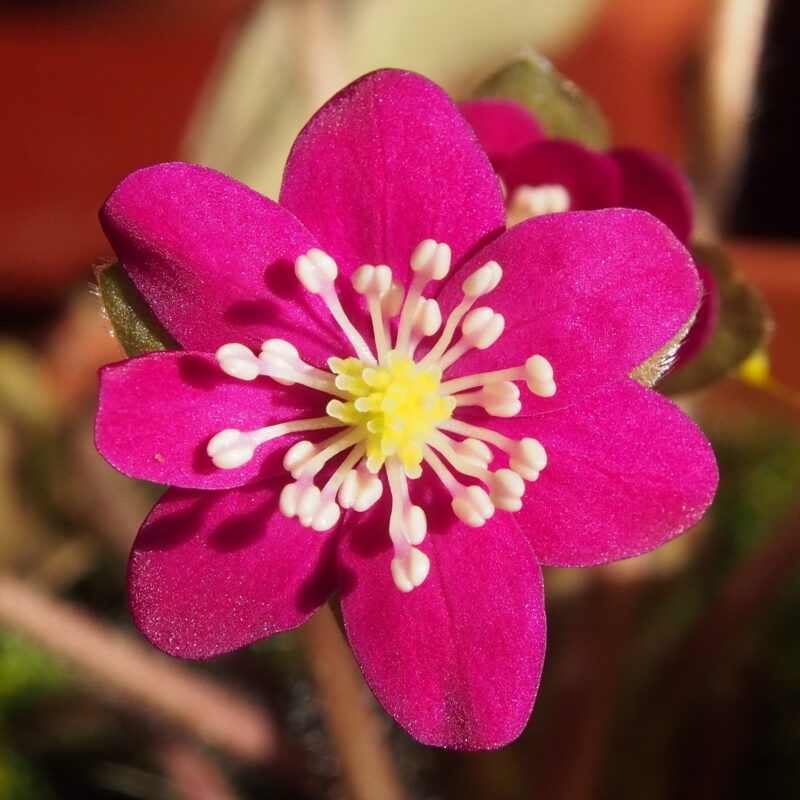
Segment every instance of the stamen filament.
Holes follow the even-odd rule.
[[[410,335],[415,313],[423,291],[429,280],[428,276],[423,273],[415,273],[408,292],[404,300],[401,312],[395,349],[403,353],[410,353],[409,347]]]
[[[525,366],[521,366],[484,373],[466,376],[441,383],[439,387],[439,395],[445,395],[452,394],[483,385],[505,381],[526,380]]]
[[[233,469],[248,463],[253,457],[256,447],[270,440],[292,433],[338,427],[342,427],[342,422],[327,416],[317,418],[293,420],[276,424],[252,431],[243,432],[236,429],[224,429],[212,437],[207,446],[206,451],[216,466],[223,469]]]
[[[390,340],[389,323],[388,319],[384,317],[383,306],[381,299],[376,292],[371,292],[366,295],[367,304],[373,327],[373,333],[375,341],[378,360],[379,364],[384,364],[391,349]]]
[[[351,344],[360,360],[375,365],[377,361],[373,353],[361,335],[347,316],[342,306],[332,282],[328,285],[324,286],[320,294],[334,319],[340,327]]]

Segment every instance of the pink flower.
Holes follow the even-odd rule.
[[[711,501],[717,477],[713,454],[697,427],[667,400],[627,378],[628,373],[673,337],[697,308],[700,287],[690,257],[672,234],[649,214],[625,210],[552,215],[505,230],[503,199],[494,172],[460,113],[441,89],[416,74],[385,69],[359,79],[327,103],[300,133],[287,163],[279,205],[212,170],[174,162],[138,171],[123,181],[103,207],[102,223],[127,274],[184,351],[149,354],[103,368],[96,436],[98,449],[122,473],[171,486],[147,518],[134,545],[128,576],[133,616],[141,632],[161,650],[182,658],[209,658],[301,624],[338,588],[349,642],[372,690],[397,722],[424,743],[471,750],[498,747],[517,737],[530,715],[544,658],[545,622],[540,565],[583,566],[636,555],[662,544],[697,522]]]
[[[486,97],[460,103],[460,109],[472,126],[506,188],[508,225],[545,213],[623,207],[641,209],[649,212],[665,223],[684,244],[688,242],[693,228],[693,205],[690,187],[685,175],[669,160],[654,152],[636,147],[618,148],[602,153],[570,140],[549,138],[536,118],[521,103],[505,98]],[[676,367],[685,364],[701,351],[716,326],[719,313],[719,296],[713,276],[704,266],[697,265],[704,289],[704,298],[696,319],[678,353]]]

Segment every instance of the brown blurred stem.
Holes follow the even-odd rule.
[[[753,625],[783,587],[788,578],[800,570],[800,507],[797,507],[777,530],[741,562],[678,649],[676,657],[666,665],[653,687],[652,705],[644,704],[649,716],[656,714],[670,715],[674,709],[687,701],[696,685],[698,675],[702,675],[724,657],[727,649],[740,631]]]
[[[403,800],[405,795],[382,730],[376,708],[330,607],[326,605],[301,628],[310,667],[316,686],[329,734],[341,763],[343,778],[351,800]]]
[[[238,796],[223,773],[209,755],[194,743],[185,739],[175,739],[159,740],[153,757],[161,766],[175,796],[181,800],[238,800]]]
[[[275,757],[277,744],[276,733],[271,719],[242,698],[142,643],[95,619],[85,612],[6,573],[0,571],[0,624],[13,630],[54,655],[79,667],[82,673],[105,688],[117,692],[131,707],[144,710],[236,757],[250,761],[267,761]]]
[[[592,569],[592,586],[580,601],[581,613],[561,662],[562,689],[552,712],[552,719],[557,720],[535,760],[538,767],[535,777],[538,796],[562,800],[581,800],[598,796],[615,701],[620,687],[621,672],[632,619],[637,608],[642,586],[641,579],[620,578],[608,566]]]

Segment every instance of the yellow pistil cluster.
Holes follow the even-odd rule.
[[[424,446],[439,424],[450,418],[456,404],[452,397],[438,395],[442,371],[436,367],[421,368],[407,355],[392,350],[383,363],[373,367],[355,358],[331,358],[327,364],[336,376],[335,385],[353,399],[331,401],[326,409],[328,414],[343,423],[363,432],[366,444],[367,468],[373,473],[378,473],[388,456],[397,454],[409,478],[419,477]]]

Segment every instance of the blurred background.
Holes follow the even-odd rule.
[[[0,566],[0,797],[15,800],[152,798],[157,800],[471,798],[788,798],[800,795],[800,360],[800,149],[800,8],[790,0],[680,0],[652,5],[630,0],[262,0],[5,0],[0,3],[0,137]],[[123,357],[90,290],[94,268],[112,255],[97,225],[97,210],[119,180],[139,166],[178,158],[214,166],[275,197],[291,141],[308,116],[334,91],[369,69],[396,65],[425,73],[459,99],[525,46],[533,46],[596,100],[608,118],[614,144],[645,146],[673,158],[692,178],[701,235],[718,242],[768,303],[777,327],[756,369],[680,398],[713,441],[722,469],[719,495],[703,526],[652,556],[603,568],[548,572],[549,649],[537,708],[521,740],[497,753],[468,755],[431,750],[414,743],[375,705],[326,615],[297,631],[203,665],[174,662],[153,651],[131,626],[125,602],[125,558],[136,531],[159,490],[119,476],[94,453],[91,430],[98,366]]]

